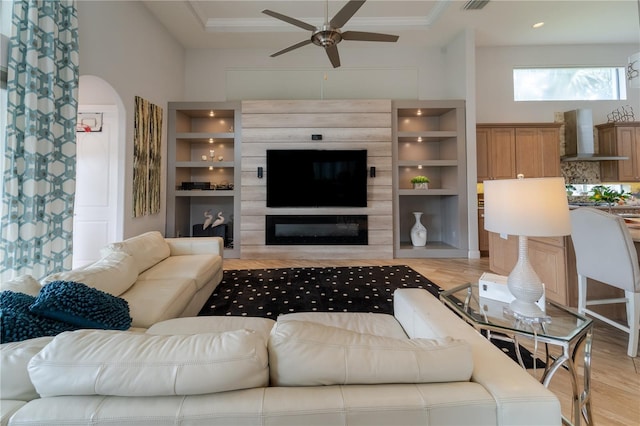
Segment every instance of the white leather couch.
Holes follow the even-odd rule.
[[[560,404],[556,397],[536,380],[423,289],[401,289],[394,293],[394,315],[346,313],[299,313],[280,316],[276,324],[270,319],[238,317],[212,317],[180,318],[157,323],[144,332],[94,331],[83,330],[3,346],[1,383],[3,424],[18,425],[256,425],[561,425]]]
[[[132,317],[132,327],[147,328],[160,321],[177,317],[196,316],[217,285],[221,282],[223,274],[223,240],[218,237],[186,238],[164,238],[160,232],[152,231],[122,241],[111,244],[101,250],[102,258],[92,264],[66,272],[51,274],[43,280],[43,284],[57,280],[73,281],[80,282],[126,300]]]

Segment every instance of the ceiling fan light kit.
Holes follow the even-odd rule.
[[[363,41],[386,42],[396,42],[399,37],[395,35],[368,32],[352,31],[347,31],[343,33],[341,29],[358,10],[364,4],[366,0],[350,0],[329,22],[328,17],[328,0],[327,1],[325,11],[325,22],[323,26],[319,28],[300,20],[269,10],[263,10],[262,13],[309,31],[312,31],[311,38],[295,44],[275,53],[269,56],[275,57],[301,47],[311,44],[324,48],[333,67],[336,68],[340,66],[340,60],[337,48],[337,44],[344,40]]]

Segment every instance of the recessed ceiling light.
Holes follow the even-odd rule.
[[[533,23],[532,28],[536,29],[541,27],[545,25],[545,23],[543,22],[539,22],[534,24]]]

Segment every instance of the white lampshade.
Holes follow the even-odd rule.
[[[548,178],[512,179],[485,181],[484,188],[485,229],[491,232],[510,235],[534,237],[546,237],[568,235],[571,231],[571,226],[564,177]]]

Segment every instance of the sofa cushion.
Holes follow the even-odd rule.
[[[4,291],[8,290],[13,292],[26,294],[32,296],[37,296],[41,288],[40,284],[33,276],[29,275],[23,275],[8,281],[0,282],[0,291]]]
[[[193,334],[231,331],[241,329],[253,330],[263,337],[266,342],[276,321],[268,318],[233,316],[212,316],[210,317],[198,317],[176,318],[163,321],[154,324],[145,331],[149,334],[162,335]]]
[[[29,377],[27,367],[29,361],[34,356],[52,340],[52,336],[43,337],[30,339],[19,342],[8,343],[0,345],[0,366],[0,394],[2,397],[2,405],[4,405],[5,400],[10,399],[25,401],[29,401],[39,397]]]
[[[297,313],[286,314],[278,316],[278,323],[289,321],[306,321],[335,327],[361,333],[393,338],[404,339],[408,338],[402,327],[392,314],[375,313],[339,312],[301,312]]]
[[[104,258],[108,253],[121,251],[127,253],[133,257],[139,273],[143,272],[169,256],[170,254],[170,249],[161,233],[157,231],[152,231],[127,239],[123,241],[110,244],[100,251]]]
[[[138,275],[138,270],[134,258],[130,255],[124,252],[112,252],[95,262],[86,266],[69,271],[51,274],[42,281],[46,284],[55,281],[73,281],[82,283],[107,293],[117,296],[123,293],[136,282]]]
[[[467,381],[470,379],[473,368],[471,347],[467,342],[449,337],[438,339],[399,339],[370,335],[315,323],[300,321],[276,322],[269,339],[269,351],[271,383],[276,386],[310,386],[344,384],[419,383]]]
[[[222,257],[218,255],[195,254],[193,255],[171,256],[163,260],[140,275],[140,279],[165,279],[188,278],[193,279],[198,290],[205,286],[205,285],[217,271],[222,269]]]
[[[30,307],[30,311],[45,317],[65,322],[81,328],[91,328],[125,330],[131,326],[128,303],[123,299],[101,291],[81,283],[69,281],[53,281],[43,287],[39,295]]]
[[[77,327],[64,322],[40,316],[30,311],[29,307],[35,302],[36,298],[26,294],[9,291],[0,292],[0,343],[16,342],[44,336],[52,336],[65,331],[78,329]]]
[[[174,279],[139,279],[134,286],[120,296],[128,302],[132,321],[132,326],[147,328],[157,322],[168,319],[177,317],[182,313],[197,291],[194,280],[182,278]]]
[[[41,397],[69,395],[159,396],[164,395],[195,395],[264,386],[268,385],[268,360],[266,342],[259,334],[246,330],[190,335],[154,335],[113,331],[79,330],[58,335],[30,361],[28,367],[30,378]]]
[[[13,400],[2,399],[2,403],[0,406],[0,425],[7,425],[9,420],[13,415],[15,413],[27,403],[25,401]]]

